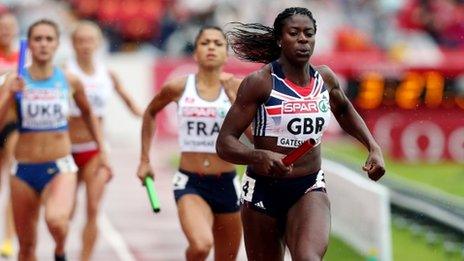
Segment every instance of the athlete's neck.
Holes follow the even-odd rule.
[[[36,80],[40,80],[50,78],[53,74],[54,67],[53,66],[52,61],[44,63],[39,63],[33,62],[29,68],[28,69],[30,75],[32,79]]]
[[[200,68],[197,75],[197,81],[199,86],[202,87],[206,87],[211,88],[220,87],[220,75],[222,71],[222,68],[212,69],[214,70],[208,69],[210,70],[202,69]]]
[[[299,86],[307,86],[310,80],[309,70],[309,66],[310,66],[309,62],[299,65],[300,64],[295,64],[286,59],[285,56],[281,56],[278,61],[281,65],[284,74],[287,79],[296,84]]]
[[[92,58],[87,58],[77,57],[76,60],[78,65],[83,72],[90,75],[94,73],[95,71],[95,67]]]

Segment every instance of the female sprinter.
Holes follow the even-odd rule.
[[[67,120],[69,96],[73,96],[80,109],[87,124],[98,144],[102,149],[102,141],[97,128],[98,121],[92,114],[81,83],[76,77],[65,74],[52,64],[53,57],[58,45],[59,33],[58,26],[50,20],[39,20],[30,26],[28,30],[28,42],[32,60],[30,67],[26,68],[22,81],[14,75],[9,76],[6,81],[0,101],[1,116],[4,116],[6,110],[14,101],[16,106],[19,136],[14,155],[17,162],[14,168],[15,175],[11,179],[11,193],[15,226],[19,241],[19,260],[36,260],[35,251],[37,236],[37,223],[41,204],[45,205],[45,220],[49,230],[55,241],[55,260],[65,260],[65,243],[68,231],[70,216],[74,202],[77,177],[77,168],[71,155],[71,142],[68,132],[68,124]],[[102,166],[108,168],[104,152],[100,149],[100,155],[102,159]]]
[[[16,17],[10,13],[6,12],[4,13],[0,13],[0,75],[2,83],[5,74],[15,70],[17,65],[18,56],[18,52],[15,48],[15,39],[18,33],[19,29]],[[0,171],[2,175],[7,173],[9,175],[13,158],[13,152],[18,136],[16,130],[15,113],[11,112],[6,117],[5,123],[0,129]],[[5,214],[5,223],[3,240],[0,246],[0,255],[3,257],[9,257],[13,255],[14,250],[13,245],[13,241],[15,234],[13,222],[12,209],[10,196],[8,193],[7,204]]]
[[[67,71],[78,77],[83,84],[87,98],[92,108],[94,115],[98,117],[100,125],[99,131],[103,134],[102,125],[104,116],[106,112],[106,107],[110,92],[114,89],[125,102],[129,109],[136,115],[141,117],[143,113],[142,109],[138,108],[125,91],[116,77],[114,73],[110,72],[103,63],[97,61],[94,56],[95,52],[100,46],[102,39],[102,34],[100,28],[95,24],[89,21],[85,21],[79,23],[71,34],[75,55],[75,59],[70,60],[66,66]],[[86,187],[87,209],[87,221],[83,230],[83,244],[81,254],[81,260],[85,261],[90,259],[98,235],[97,220],[98,211],[105,185],[110,178],[109,173],[99,171],[100,161],[98,147],[86,125],[85,119],[83,118],[79,109],[72,101],[70,111],[69,128],[72,145],[72,154],[79,169],[78,174],[78,182],[83,181]]]
[[[248,165],[247,173],[243,180],[241,199],[245,242],[248,260],[283,260],[285,243],[289,249],[293,260],[322,260],[328,244],[330,225],[330,210],[325,188],[324,174],[321,168],[321,146],[317,146],[307,153],[292,166],[287,167],[282,162],[283,156],[309,138],[315,139],[319,145],[324,131],[329,123],[331,110],[344,130],[359,140],[370,151],[364,169],[372,180],[378,180],[385,172],[381,150],[371,135],[365,124],[346,97],[341,89],[334,73],[326,66],[312,66],[309,61],[315,46],[316,23],[310,11],[305,8],[287,8],[276,17],[273,28],[257,24],[238,24],[230,33],[233,49],[238,56],[248,61],[266,63],[264,67],[248,76],[243,80],[236,98],[224,122],[218,138],[217,151],[221,158],[231,163]],[[254,150],[241,143],[238,138],[252,121],[254,130]]]
[[[157,113],[172,101],[177,102],[178,108],[177,113],[179,124],[179,138],[181,153],[179,170],[174,177],[174,195],[176,200],[180,222],[189,243],[186,253],[186,260],[205,260],[214,244],[215,260],[235,260],[237,255],[241,239],[241,225],[239,212],[235,166],[220,159],[215,152],[215,142],[224,118],[234,98],[240,81],[228,74],[222,73],[222,68],[227,58],[227,43],[223,31],[217,27],[205,27],[200,30],[195,40],[194,58],[198,65],[198,74],[193,74],[167,82],[162,89],[153,99],[146,110],[144,115],[142,128],[142,147],[140,164],[137,171],[138,177],[143,181],[147,175],[154,175],[149,160],[149,153],[154,131],[154,119]]]

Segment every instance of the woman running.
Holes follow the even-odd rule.
[[[14,47],[14,41],[19,31],[16,17],[12,14],[7,12],[5,13],[0,13],[0,77],[6,76],[6,74],[15,70],[17,65],[18,56],[18,52]],[[18,136],[16,129],[15,114],[11,111],[6,117],[5,124],[0,129],[0,173],[9,177],[11,166],[13,159],[13,152]],[[10,196],[8,193],[7,204],[5,214],[5,221],[3,241],[0,246],[0,255],[4,257],[11,257],[14,251],[13,242],[15,234]]]
[[[102,35],[100,28],[95,24],[89,21],[83,21],[78,24],[72,33],[72,41],[75,53],[75,59],[70,60],[66,66],[67,71],[78,77],[84,85],[85,92],[93,112],[98,118],[100,123],[99,132],[103,133],[102,126],[108,100],[110,93],[114,89],[125,102],[128,108],[137,116],[143,116],[143,111],[133,101],[121,85],[115,74],[107,69],[103,63],[97,61],[94,56],[95,53],[101,45]],[[78,182],[83,181],[86,187],[87,209],[87,220],[83,232],[82,238],[83,242],[81,254],[81,260],[89,260],[91,256],[98,235],[97,218],[99,207],[106,183],[110,178],[111,173],[99,171],[100,162],[98,146],[87,126],[85,120],[76,104],[71,101],[69,127],[70,135],[72,143],[72,154],[79,169],[78,174]]]
[[[71,155],[71,142],[68,131],[68,123],[67,118],[69,107],[69,97],[72,96],[82,112],[84,119],[99,147],[102,166],[109,169],[102,145],[102,140],[97,128],[98,122],[91,112],[91,108],[87,101],[83,87],[79,80],[70,74],[66,74],[53,65],[53,57],[58,46],[59,33],[58,26],[52,21],[44,19],[36,22],[28,28],[28,45],[31,55],[32,63],[26,70],[22,80],[13,74],[7,78],[0,100],[0,116],[4,116],[11,104],[15,103],[16,107],[19,136],[14,155],[17,162],[14,167],[15,175],[11,177],[11,193],[15,226],[19,241],[19,260],[36,260],[35,249],[37,238],[37,224],[41,203],[44,207],[45,220],[49,230],[56,243],[55,250],[55,260],[65,260],[65,243],[68,231],[70,216],[74,202],[77,178],[76,174],[77,168]]]
[[[286,245],[289,249],[293,260],[322,260],[328,245],[330,226],[330,209],[325,187],[324,174],[321,168],[321,146],[319,146],[323,132],[327,128],[332,112],[343,129],[362,143],[369,150],[369,156],[363,168],[371,179],[378,180],[385,172],[383,157],[380,149],[365,124],[341,89],[334,73],[326,66],[312,66],[309,61],[315,47],[316,22],[308,8],[287,8],[276,17],[273,28],[267,27],[260,24],[238,24],[230,33],[233,49],[239,57],[249,61],[267,63],[264,67],[246,77],[241,84],[237,97],[224,122],[217,141],[217,152],[221,158],[231,163],[248,165],[246,176],[242,180],[241,209],[246,250],[249,260],[283,260]],[[317,145],[291,166],[285,166],[282,161],[283,156],[309,138],[315,139]],[[249,148],[239,141],[239,137],[252,121],[254,130],[254,148]]]
[[[181,150],[180,164],[179,169],[174,176],[173,185],[181,225],[189,244],[185,254],[187,260],[205,260],[214,245],[215,260],[235,260],[237,255],[241,239],[241,225],[239,213],[237,179],[234,165],[220,159],[215,152],[215,142],[224,118],[235,96],[240,81],[231,75],[221,72],[227,58],[227,43],[223,31],[217,27],[205,27],[200,30],[195,40],[194,58],[198,65],[198,73],[172,80],[164,84],[163,88],[153,99],[145,111],[142,128],[142,147],[140,164],[137,171],[137,176],[143,181],[147,175],[154,175],[149,159],[149,153],[155,126],[154,120],[158,112],[171,102],[176,102],[178,106],[177,113],[179,124],[179,139]]]

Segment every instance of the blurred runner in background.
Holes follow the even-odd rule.
[[[102,41],[102,34],[100,28],[92,22],[88,21],[81,21],[71,34],[75,54],[75,58],[68,61],[66,65],[66,70],[80,79],[83,84],[87,98],[94,114],[99,120],[99,126],[98,131],[103,134],[103,120],[106,113],[106,107],[110,94],[114,89],[134,115],[141,117],[143,114],[143,110],[137,106],[124,89],[115,74],[109,70],[101,61],[97,59],[95,54],[101,45]],[[111,173],[104,171],[100,168],[101,162],[98,146],[86,124],[85,119],[82,115],[77,105],[71,100],[69,124],[70,135],[72,143],[72,155],[79,169],[78,174],[78,182],[84,182],[86,189],[87,222],[84,228],[82,237],[83,243],[81,254],[81,260],[90,260],[98,234],[97,219],[99,209],[105,186],[111,177]]]
[[[13,14],[6,12],[0,14],[0,77],[6,77],[6,73],[16,70],[18,56],[18,52],[15,48],[14,40],[15,40],[18,34],[18,24],[17,20]],[[18,135],[16,131],[16,120],[14,112],[10,112],[6,117],[5,122],[0,128],[0,172],[8,181],[10,174],[11,170],[10,170],[13,159],[13,153],[14,147],[17,141]],[[9,257],[13,254],[14,250],[13,240],[15,235],[12,212],[12,208],[11,204],[10,195],[8,194],[5,216],[5,222],[3,240],[0,246],[0,255],[4,257]],[[4,79],[0,79],[0,83],[1,85]]]

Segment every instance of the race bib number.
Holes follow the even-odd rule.
[[[244,200],[250,202],[252,201],[253,194],[254,192],[255,182],[256,180],[246,175],[243,177],[242,184],[242,191],[241,196],[242,200]]]
[[[186,175],[182,173],[178,172],[176,172],[173,178],[173,189],[176,190],[181,190],[185,189],[186,186],[189,179],[190,178]]]

